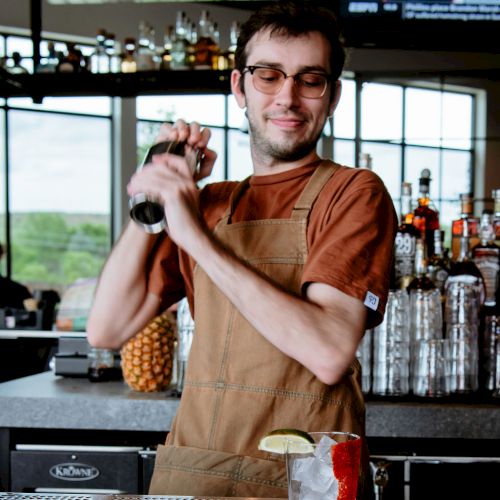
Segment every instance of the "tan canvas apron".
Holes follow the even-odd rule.
[[[356,361],[342,381],[334,386],[324,385],[307,369],[272,345],[245,320],[201,268],[195,268],[195,333],[190,355],[183,395],[166,446],[159,446],[150,494],[244,497],[287,497],[285,468],[283,462],[257,449],[259,438],[269,431],[278,428],[299,428],[318,431],[339,430],[361,433],[364,428],[364,405],[359,383],[359,365]],[[332,162],[323,162],[315,171],[296,204],[290,219],[271,219],[231,223],[231,216],[240,197],[248,185],[248,179],[239,184],[233,193],[226,213],[215,229],[216,236],[252,267],[291,293],[300,295],[301,274],[307,255],[306,231],[309,213],[318,194],[336,168]]]

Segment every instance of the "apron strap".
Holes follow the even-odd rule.
[[[230,194],[229,202],[227,207],[220,222],[224,222],[226,224],[231,224],[231,217],[235,209],[238,202],[244,191],[248,188],[250,181],[250,176],[240,182]]]
[[[320,192],[326,183],[332,176],[338,168],[338,165],[329,160],[323,160],[319,166],[317,167],[296,203],[293,209],[291,218],[295,220],[303,219],[307,219],[312,206]]]

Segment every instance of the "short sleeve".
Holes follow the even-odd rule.
[[[313,282],[319,282],[331,285],[341,291],[362,301],[369,309],[367,328],[372,328],[382,321],[388,294],[395,232],[397,228],[397,219],[392,200],[383,183],[376,175],[367,170],[351,169],[345,167],[334,175],[322,192],[311,212],[308,234],[309,252],[302,279],[302,288]]]
[[[148,285],[147,284],[148,292],[153,294],[160,298],[162,311],[185,297],[185,290],[183,277],[180,269],[178,248],[170,239],[166,234],[162,234],[158,239],[150,255],[147,267]]]

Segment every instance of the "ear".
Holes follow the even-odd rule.
[[[241,80],[244,77],[239,70],[233,70],[231,74],[231,89],[239,107],[242,109],[246,107],[246,100],[244,92],[241,89],[240,83],[242,83]]]
[[[342,87],[341,80],[337,80],[331,84],[335,87],[331,90],[333,90],[333,94],[329,107],[329,112],[328,116],[332,116],[337,106],[341,96]]]

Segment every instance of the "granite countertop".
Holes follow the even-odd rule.
[[[169,430],[179,402],[178,398],[168,397],[166,393],[144,393],[133,391],[122,381],[92,383],[83,378],[66,378],[55,376],[52,371],[39,374],[0,384],[0,426],[5,428],[76,429],[150,431],[165,431]],[[432,403],[387,401],[368,401],[366,407],[366,429],[368,437],[500,439],[500,405],[482,404],[456,404],[441,402]]]

